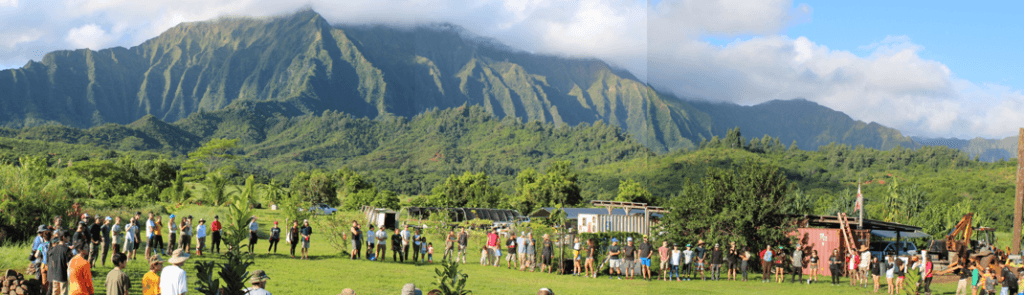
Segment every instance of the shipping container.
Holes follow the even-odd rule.
[[[578,232],[583,233],[618,232],[629,232],[647,234],[647,229],[648,223],[642,215],[617,215],[595,214],[578,214]]]
[[[797,228],[798,242],[805,246],[805,256],[809,258],[815,250],[818,252],[819,258],[818,266],[819,274],[827,277],[825,278],[819,278],[827,281],[832,272],[829,269],[829,258],[834,249],[838,249],[841,256],[845,253],[845,245],[842,241],[839,229],[819,228]],[[811,269],[808,267],[804,267],[804,274],[810,274]],[[788,252],[794,249],[787,249]]]

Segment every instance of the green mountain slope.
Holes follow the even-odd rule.
[[[780,138],[781,142],[788,145],[795,140],[801,149],[810,150],[833,143],[853,146],[862,145],[868,148],[887,150],[898,146],[910,148],[919,146],[909,137],[904,136],[897,130],[874,123],[867,123],[853,119],[844,113],[827,108],[816,103],[800,99],[782,101],[776,100],[752,106],[743,106],[727,103],[689,102],[696,108],[707,113],[714,118],[714,134],[724,138],[727,128],[739,127],[745,136],[759,137],[767,134],[773,137]]]

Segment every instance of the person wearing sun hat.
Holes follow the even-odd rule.
[[[172,265],[163,268],[161,272],[159,287],[162,295],[176,295],[185,294],[188,290],[187,275],[185,271],[182,267],[186,261],[191,256],[182,249],[178,249],[173,252],[171,257],[166,262]]]
[[[247,295],[271,295],[271,293],[265,289],[267,280],[270,279],[263,270],[255,270],[251,273],[250,284],[253,286],[245,290]]]

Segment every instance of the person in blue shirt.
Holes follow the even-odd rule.
[[[366,249],[366,256],[367,260],[371,260],[371,261],[375,260],[375,253],[376,237],[376,233],[374,230],[374,225],[370,224],[366,233],[365,238],[367,246]]]
[[[250,254],[254,254],[254,248],[258,240],[258,231],[259,227],[258,225],[256,216],[252,216],[250,222],[248,226],[249,232],[249,245],[248,249]]]
[[[415,233],[412,237],[413,249],[413,257],[412,261],[418,263],[422,246],[420,241],[421,233],[420,229],[415,229]]]

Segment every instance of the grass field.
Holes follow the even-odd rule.
[[[309,260],[291,259],[288,254],[288,244],[282,241],[276,254],[266,254],[268,242],[262,239],[257,245],[256,264],[249,270],[264,269],[271,278],[267,288],[275,294],[338,294],[343,288],[353,288],[359,294],[396,294],[405,283],[414,283],[425,292],[433,289],[435,264],[418,265],[392,262],[390,252],[386,262],[360,260],[353,261],[341,256],[320,237],[315,227]],[[814,294],[867,294],[870,290],[850,287],[844,277],[843,286],[830,286],[826,277],[819,278],[820,283],[814,285],[761,283],[759,274],[752,274],[749,282],[711,281],[670,282],[658,281],[649,282],[637,280],[629,281],[613,280],[601,275],[596,279],[516,271],[503,268],[479,266],[479,247],[471,241],[468,261],[463,270],[470,276],[467,287],[476,294],[535,294],[539,288],[547,287],[559,294]],[[138,260],[129,262],[127,273],[133,280],[132,294],[141,294],[141,279],[147,269],[141,252]],[[278,212],[267,210],[256,210],[260,220],[261,233],[267,231],[275,219],[283,220]],[[223,213],[208,207],[191,207],[175,213],[180,216],[189,215],[210,219],[214,213]],[[217,254],[191,258],[183,268],[189,273],[190,284],[196,283],[195,261],[221,260]],[[5,254],[0,257],[12,256],[13,268],[24,271],[24,263],[17,260],[17,253],[25,252],[22,246],[13,246],[0,249]],[[95,267],[94,277],[97,294],[106,294],[102,288],[106,274],[112,268],[108,262],[107,267]],[[933,294],[953,294],[955,283],[933,284]],[[436,247],[435,261],[439,260],[443,247]],[[346,218],[358,216],[356,212],[341,212]]]

